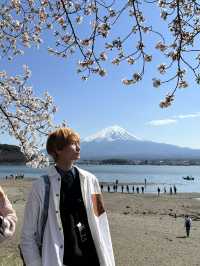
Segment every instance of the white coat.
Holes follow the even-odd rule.
[[[26,206],[24,216],[24,222],[21,234],[21,242],[20,246],[26,265],[27,266],[63,266],[64,242],[64,237],[59,207],[60,203],[60,193],[61,179],[55,168],[56,167],[51,167],[48,174],[51,184],[50,191],[48,216],[44,233],[42,249],[42,259],[40,256],[36,238],[37,232],[41,232],[41,217],[44,199],[45,187],[42,179],[38,179],[33,185]],[[109,227],[106,213],[103,207],[100,188],[96,177],[90,173],[77,167],[79,172],[82,195],[86,210],[89,224],[91,232],[97,252],[100,263],[100,266],[114,266],[115,264]]]

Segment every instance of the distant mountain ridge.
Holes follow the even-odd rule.
[[[25,157],[18,146],[5,144],[0,144],[0,163],[25,163]]]
[[[86,138],[81,141],[81,160],[106,160],[111,159],[134,160],[190,160],[194,159],[196,160],[200,160],[200,150],[196,149],[181,147],[174,145],[144,140],[135,136],[135,135],[120,127],[115,125],[111,127],[106,128]],[[25,163],[25,157],[18,146],[5,144],[0,144],[0,163]]]
[[[196,150],[194,149],[181,147],[174,145],[143,140],[135,136],[119,126],[115,126],[106,128],[97,133],[82,140],[81,145],[81,160],[95,160],[116,159],[139,160],[153,160],[176,159],[200,159],[200,150]]]

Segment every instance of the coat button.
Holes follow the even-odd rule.
[[[56,211],[57,215],[59,212],[57,209]]]
[[[59,197],[59,194],[56,194],[56,197]]]
[[[59,231],[63,230],[61,229],[63,228],[59,227]]]
[[[60,245],[61,250],[63,247],[63,245]]]
[[[60,179],[62,178],[58,178],[58,181],[62,180]]]

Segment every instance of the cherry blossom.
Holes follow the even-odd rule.
[[[48,158],[41,151],[47,135],[54,127],[53,122],[53,116],[57,109],[53,103],[52,97],[46,92],[42,98],[34,96],[32,87],[27,84],[30,77],[31,73],[28,67],[24,65],[24,74],[21,76],[8,76],[5,71],[0,72],[0,114],[1,134],[8,134],[13,137],[18,141],[22,152],[26,155],[27,162],[36,167],[48,163]]]
[[[137,85],[148,71],[149,65],[155,62],[157,71],[152,79],[152,86],[157,88],[163,86],[168,89],[167,94],[160,104],[161,108],[169,107],[174,100],[177,90],[188,88],[192,79],[200,85],[200,50],[198,45],[200,30],[200,6],[198,0],[175,0],[169,1],[163,0],[143,1],[133,0],[124,0],[120,1],[112,0],[17,0],[3,0],[0,4],[0,60],[5,57],[10,61],[14,60],[16,56],[21,56],[34,46],[38,48],[42,45],[46,46],[49,54],[59,57],[63,60],[68,60],[69,56],[78,55],[77,66],[77,72],[83,80],[87,80],[92,75],[106,76],[108,63],[112,64],[114,70],[116,66],[120,67],[126,63],[130,69],[130,75],[126,78],[120,77],[123,85]],[[51,126],[52,116],[55,110],[52,99],[49,95],[45,94],[44,98],[40,99],[35,96],[31,87],[26,84],[31,72],[26,66],[24,76],[8,77],[5,69],[0,69],[0,110],[2,130],[8,132],[20,141],[22,149],[29,160],[34,158],[35,162],[45,160],[40,156],[36,134],[41,133],[46,134]],[[152,24],[151,10],[157,10],[160,21],[166,28],[159,33],[157,25]],[[123,31],[118,31],[118,27],[125,23],[127,28]],[[47,40],[47,35],[52,37]],[[150,49],[149,42],[153,45]]]

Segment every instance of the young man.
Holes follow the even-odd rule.
[[[16,214],[11,204],[3,190],[1,186],[0,187],[0,242],[1,242],[10,237],[14,235],[17,219]]]
[[[55,166],[51,167],[48,174],[50,182],[50,190],[48,216],[46,224],[42,243],[41,252],[38,243],[38,237],[41,233],[41,223],[45,191],[44,184],[42,179],[37,180],[33,185],[26,206],[24,218],[24,223],[21,235],[21,250],[26,266],[60,266],[64,265],[69,266],[113,266],[115,265],[109,227],[106,213],[103,204],[101,192],[98,181],[94,175],[75,166],[73,163],[80,158],[80,140],[79,135],[69,128],[60,128],[50,134],[47,140],[46,150],[53,158],[55,162]]]

